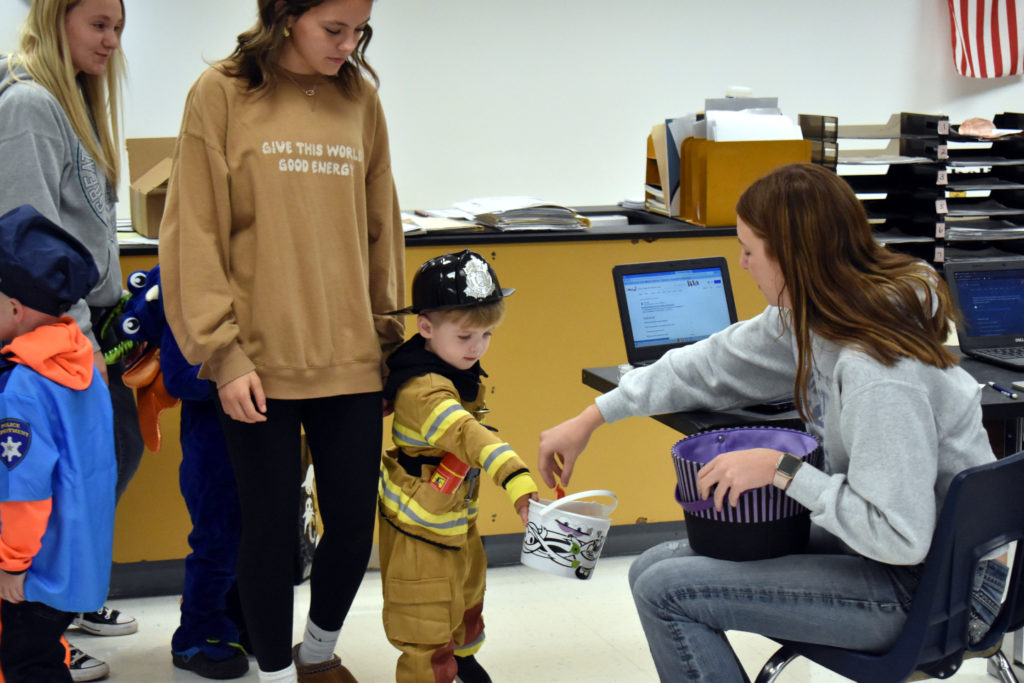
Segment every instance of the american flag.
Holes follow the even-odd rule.
[[[956,69],[963,76],[979,78],[990,78],[1022,74],[1024,70],[1024,17],[1016,8],[1016,0],[948,0],[951,26],[953,55]]]

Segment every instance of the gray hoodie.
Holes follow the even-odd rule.
[[[97,348],[90,322],[89,307],[108,307],[117,303],[123,290],[116,231],[115,193],[101,170],[80,142],[62,108],[50,92],[35,83],[23,72],[18,73],[23,82],[14,82],[7,57],[0,60],[0,216],[21,204],[30,204],[84,244],[93,256],[100,275],[98,283],[86,299],[75,304],[69,312]]]
[[[810,510],[812,521],[843,540],[856,553],[887,564],[912,565],[923,561],[931,542],[937,517],[952,478],[963,469],[995,459],[981,420],[979,384],[959,366],[943,370],[906,357],[888,368],[863,352],[812,336],[814,365],[808,388],[810,414],[806,429],[821,441],[825,455],[824,471],[805,466],[800,468],[785,492]],[[702,408],[729,409],[791,395],[796,368],[796,345],[792,334],[781,323],[780,308],[770,307],[755,318],[738,323],[701,342],[669,352],[655,364],[625,374],[618,389],[598,397],[595,402],[607,422],[633,415],[651,415]]]

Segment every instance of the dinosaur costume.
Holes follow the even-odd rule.
[[[237,552],[241,529],[236,488],[209,382],[198,378],[198,367],[187,364],[164,318],[162,300],[159,294],[159,265],[149,271],[134,271],[127,280],[131,294],[122,317],[122,334],[142,345],[142,356],[126,371],[126,383],[132,382],[137,391],[143,432],[151,449],[159,446],[158,416],[169,405],[166,395],[181,400],[180,438],[182,457],[178,481],[194,528],[187,538],[192,551],[186,559],[185,579],[182,594],[180,625],[171,638],[174,664],[209,678],[236,678],[248,672],[248,660],[238,643],[243,622],[234,595]]]

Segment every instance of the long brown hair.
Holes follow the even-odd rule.
[[[82,73],[76,77],[67,40],[65,25],[66,15],[82,0],[33,0],[20,37],[20,51],[9,58],[12,74],[19,66],[38,84],[51,93],[59,103],[81,143],[115,189],[118,185],[120,169],[120,118],[119,105],[120,87],[125,69],[123,53],[120,44],[110,56],[104,74],[98,76]],[[121,0],[122,18],[125,3]]]
[[[847,183],[833,172],[813,164],[793,164],[779,168],[758,180],[743,193],[735,207],[738,215],[765,244],[767,255],[779,264],[791,306],[791,316],[787,316],[796,340],[798,353],[794,393],[802,418],[807,419],[807,385],[813,363],[811,333],[842,345],[855,346],[888,367],[905,357],[944,369],[956,365],[956,358],[945,346],[955,313],[946,284],[929,265],[907,255],[893,252],[875,242],[863,206]]]
[[[255,25],[238,36],[235,50],[220,66],[230,76],[246,80],[250,89],[257,92],[272,88],[277,83],[277,75],[272,66],[286,38],[285,31],[289,18],[300,16],[310,9],[322,4],[325,0],[258,0],[259,19]],[[344,93],[350,96],[358,92],[366,75],[379,87],[379,77],[366,60],[365,53],[372,37],[372,28],[367,25],[351,55],[332,78]]]

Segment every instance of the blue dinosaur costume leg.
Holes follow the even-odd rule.
[[[228,595],[235,582],[238,545],[241,527],[236,486],[218,418],[212,401],[201,402],[186,400],[182,402],[181,421],[182,462],[179,473],[180,487],[194,527],[188,538],[192,551],[186,559],[186,568],[181,607],[181,622],[172,639],[172,651],[181,652],[197,647],[213,659],[223,659],[233,654],[233,649],[225,644],[239,642],[239,627],[228,615]]]
[[[186,559],[180,625],[172,637],[172,663],[208,678],[237,678],[248,672],[248,660],[241,651],[229,644],[240,642],[241,619],[232,619],[232,613],[238,616],[237,599],[233,600],[241,523],[236,485],[209,383],[197,377],[199,368],[185,359],[165,319],[160,291],[160,270],[158,265],[148,271],[135,271],[129,275],[128,284],[131,294],[125,304],[120,331],[146,353],[132,367],[140,368],[138,380],[147,379],[149,367],[142,365],[145,359],[159,358],[157,381],[146,382],[146,398],[153,398],[152,408],[139,413],[145,420],[144,432],[154,437],[154,450],[159,449],[159,408],[166,405],[155,385],[164,390],[164,398],[181,400],[181,440],[182,460],[179,472],[179,483],[193,526],[188,539],[192,551]],[[153,347],[158,347],[159,354],[147,353]]]

